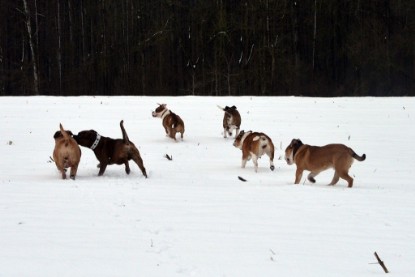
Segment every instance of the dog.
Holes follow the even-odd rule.
[[[158,104],[159,106],[152,112],[152,116],[155,117],[160,117],[162,120],[162,124],[165,129],[166,135],[175,140],[176,140],[176,133],[180,133],[181,134],[181,138],[183,141],[183,135],[185,131],[185,128],[183,120],[176,114],[171,111],[172,110],[167,109],[166,104]]]
[[[235,105],[231,107],[225,106],[225,109],[219,106],[217,107],[223,111],[224,111],[223,123],[224,133],[224,138],[227,138],[227,135],[232,136],[233,130],[236,130],[235,135],[236,138],[239,134],[239,133],[241,122],[241,118],[240,114],[237,109]]]
[[[252,158],[255,168],[256,173],[258,169],[258,158],[261,158],[262,155],[267,154],[270,159],[270,169],[273,170],[275,169],[273,161],[274,157],[274,146],[272,141],[270,137],[263,133],[249,131],[245,132],[242,129],[239,134],[235,139],[233,145],[238,148],[242,150],[242,168],[245,168],[247,161]]]
[[[342,144],[329,144],[325,146],[312,146],[304,144],[300,139],[293,139],[285,151],[285,159],[288,165],[296,164],[297,167],[295,177],[295,184],[299,184],[304,170],[310,171],[310,172],[307,178],[311,183],[315,183],[315,177],[321,172],[332,167],[335,171],[332,181],[329,185],[335,185],[339,180],[341,178],[347,181],[350,188],[353,186],[353,178],[349,176],[348,172],[354,160],[363,161],[366,159],[366,155],[359,156],[350,148]]]
[[[106,169],[107,165],[117,164],[119,165],[124,164],[126,173],[130,174],[129,160],[133,160],[139,167],[143,175],[147,178],[147,174],[141,157],[139,151],[136,147],[133,142],[130,141],[123,125],[123,120],[121,120],[120,125],[123,138],[121,139],[114,139],[102,136],[94,130],[83,130],[73,137],[79,145],[92,149],[99,162],[99,171],[98,176],[102,176]]]
[[[66,179],[66,169],[71,167],[70,174],[70,178],[75,180],[76,175],[81,156],[81,150],[79,146],[72,136],[72,132],[68,130],[64,130],[62,124],[60,124],[60,131],[56,131],[54,135],[55,145],[53,153],[53,158],[56,165],[62,176],[62,179]]]

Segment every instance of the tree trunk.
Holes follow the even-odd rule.
[[[62,62],[61,43],[61,31],[60,12],[60,0],[57,0],[57,23],[58,41],[58,45],[57,56],[58,64],[59,84],[59,95],[63,94],[62,93]],[[27,0],[23,0],[25,1]]]
[[[26,0],[23,0],[24,10],[26,17],[26,26],[28,34],[30,50],[32,58],[33,80],[33,88],[35,95],[39,95],[39,81],[37,65],[37,61],[35,53],[33,37],[32,35],[31,18],[29,8]]]

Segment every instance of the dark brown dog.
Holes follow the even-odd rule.
[[[121,121],[120,125],[123,137],[122,139],[113,139],[99,135],[95,130],[88,130],[79,132],[78,135],[74,135],[74,138],[79,145],[90,148],[93,150],[96,157],[100,163],[99,166],[100,168],[98,176],[102,176],[106,169],[107,165],[117,164],[119,165],[124,164],[126,173],[130,174],[129,160],[133,160],[141,170],[143,175],[147,178],[146,170],[141,157],[139,151],[129,139],[123,125],[123,121]]]
[[[241,118],[240,114],[237,109],[235,105],[231,107],[225,106],[225,109],[219,106],[217,107],[223,111],[224,111],[223,123],[224,133],[224,138],[227,138],[227,135],[232,136],[233,129],[234,130],[236,130],[235,137],[237,137],[239,133],[241,122]]]
[[[321,172],[332,167],[335,171],[332,181],[329,185],[335,185],[339,180],[340,177],[348,182],[348,187],[353,187],[353,178],[349,176],[348,172],[354,160],[353,159],[360,161],[365,161],[366,155],[359,156],[350,148],[342,144],[329,144],[325,146],[314,146],[303,144],[301,140],[297,139],[293,139],[285,151],[285,157],[287,164],[291,165],[295,163],[297,167],[295,177],[295,184],[299,184],[304,170],[311,171],[307,178],[310,182],[314,183],[316,182],[314,178]]]
[[[159,104],[159,106],[152,112],[152,116],[155,117],[160,117],[162,120],[162,124],[165,129],[166,135],[170,137],[175,140],[176,140],[176,133],[181,133],[181,138],[183,141],[183,134],[185,130],[185,128],[183,120],[177,115],[168,109],[167,110],[166,104]]]
[[[242,150],[242,168],[245,168],[246,162],[252,158],[255,168],[256,173],[258,169],[258,159],[264,154],[268,155],[270,159],[270,169],[273,170],[275,169],[273,161],[274,157],[274,146],[272,141],[270,137],[263,133],[249,131],[245,132],[242,130],[236,138],[233,144],[236,147]]]
[[[66,179],[66,169],[71,167],[70,174],[70,178],[75,179],[77,171],[81,156],[81,150],[77,143],[72,136],[73,135],[71,131],[64,131],[62,124],[60,124],[60,131],[55,132],[54,136],[55,142],[55,147],[53,153],[53,158],[58,169],[62,175],[62,179]]]

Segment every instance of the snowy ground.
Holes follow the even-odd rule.
[[[266,98],[250,97],[67,97],[1,97],[0,102],[0,276],[339,276],[381,276],[385,274],[373,255],[376,250],[394,277],[415,276],[415,185],[412,174],[415,169],[415,98],[313,98],[279,97]],[[91,149],[82,148],[82,157],[76,180],[61,180],[55,165],[49,161],[54,147],[53,135],[60,124],[76,133],[82,130],[94,129],[106,137],[121,138],[119,123],[122,118],[131,140],[139,147],[149,178],[145,179],[136,165],[130,162],[132,174],[126,175],[122,166],[113,165],[108,167],[103,177],[98,177],[97,161]],[[281,157],[285,148],[292,138],[300,138],[305,144],[320,145],[336,142],[347,144],[359,154],[367,154],[367,161],[354,163],[350,172],[355,179],[354,187],[349,189],[343,179],[334,187],[326,186],[334,173],[330,170],[318,176],[316,185],[302,179],[301,185],[293,185],[295,166],[288,166]],[[242,117],[242,129],[266,132],[277,147],[275,171],[270,171],[266,156],[259,161],[259,171],[255,174],[252,162],[241,168],[241,151],[232,146],[233,139],[222,137],[222,113],[215,105],[237,105]],[[150,117],[158,102],[167,103],[169,108],[183,118],[186,126],[185,139],[176,143],[165,136],[160,119]],[[164,154],[172,155],[173,161],[166,160]],[[243,176],[248,182],[241,182],[237,176]]]

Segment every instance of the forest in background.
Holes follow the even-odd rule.
[[[415,96],[415,0],[254,0],[250,1],[220,0],[0,0],[0,96],[35,95],[60,95],[64,96],[83,95],[206,95],[210,96],[247,95],[269,96],[290,95],[317,96]]]

